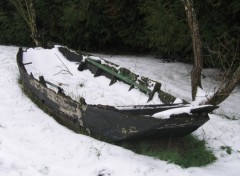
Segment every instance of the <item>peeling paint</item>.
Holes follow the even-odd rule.
[[[135,128],[137,127],[131,127],[133,126],[126,128],[122,128],[122,133],[125,134],[133,134],[138,132],[139,131]]]

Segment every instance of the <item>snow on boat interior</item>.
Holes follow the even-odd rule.
[[[17,62],[23,89],[26,93],[32,99],[43,109],[55,118],[58,122],[76,132],[80,133],[84,131],[90,135],[108,141],[118,141],[136,139],[148,139],[152,138],[156,139],[166,137],[183,136],[193,132],[209,120],[208,112],[209,113],[218,107],[216,106],[206,105],[198,106],[194,106],[161,90],[161,83],[152,80],[146,77],[138,75],[127,69],[105,60],[101,58],[89,55],[84,55],[80,53],[61,46],[56,46],[50,49],[38,48],[19,49],[17,56]]]

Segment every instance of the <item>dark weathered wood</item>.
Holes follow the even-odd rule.
[[[134,85],[130,85],[129,90],[130,92],[134,87]]]
[[[218,106],[214,106],[208,105],[210,106],[205,106],[192,109],[191,110],[190,112],[193,113],[200,113],[204,112],[205,113],[209,113],[218,108]]]
[[[28,65],[33,63],[31,62],[27,62],[29,63],[23,63],[23,65]]]
[[[58,89],[58,93],[64,93],[63,87],[62,89],[60,86],[59,86],[55,84],[45,80],[43,76],[39,76],[39,82],[46,87],[47,87],[46,84],[48,84],[53,87],[57,89]]]
[[[150,92],[148,102],[152,100],[154,96],[155,93],[160,91],[161,85],[160,83],[156,83],[154,86],[154,90],[153,88],[152,92]]]
[[[205,114],[204,116],[192,115],[180,116],[175,118],[163,119],[157,119],[155,118],[132,114],[125,114],[120,111],[119,112],[107,107],[102,106],[89,105],[87,109],[85,118],[84,119],[84,123],[88,128],[94,136],[100,136],[106,139],[110,139],[114,141],[128,140],[133,139],[157,139],[166,137],[170,137],[183,136],[192,132],[196,130],[200,126],[210,119]]]
[[[96,73],[95,71],[94,77],[97,77],[101,75],[102,71],[101,69],[97,68]]]
[[[173,103],[176,99],[177,98],[161,90],[159,92],[159,97],[161,101],[165,104],[169,104]]]
[[[129,140],[138,138],[143,139],[168,137],[183,136],[192,132],[209,120],[207,113],[202,109],[194,110],[192,114],[187,114],[183,113],[175,116],[172,116],[168,119],[157,119],[147,115],[157,112],[173,108],[183,107],[188,105],[181,104],[175,105],[171,104],[165,105],[148,105],[142,106],[142,105],[131,107],[122,107],[118,109],[112,106],[98,105],[86,105],[84,98],[81,97],[78,102],[63,94],[58,94],[44,85],[50,83],[45,80],[43,76],[39,79],[43,84],[32,76],[27,74],[26,70],[22,62],[22,50],[19,50],[17,57],[17,62],[22,82],[23,89],[37,102],[52,115],[53,115],[56,120],[67,127],[76,132],[80,132],[84,130],[95,137],[109,141],[114,141]]]
[[[57,88],[58,89],[58,93],[64,93],[63,87],[62,89],[59,85],[58,87],[57,85],[52,83],[48,81],[45,81],[45,83],[51,85],[53,87]]]
[[[80,71],[83,71],[85,68],[85,62],[81,62],[78,67],[79,72]]]
[[[73,100],[69,97],[64,95],[65,94],[58,94],[54,91],[48,88],[35,79],[33,76],[28,75],[21,65],[21,59],[17,59],[18,63],[19,70],[23,88],[27,95],[29,95],[34,101],[36,103],[44,110],[50,114],[60,123],[66,126],[72,130],[78,132],[80,132],[83,127],[82,122],[82,118],[84,114],[84,110],[86,110],[86,104],[82,104],[83,101],[79,102],[77,102]]]
[[[109,86],[110,86],[117,82],[117,78],[114,76],[113,75],[109,84]]]
[[[45,80],[43,76],[39,76],[39,82],[46,87],[47,87],[46,84]],[[31,73],[32,77],[34,76],[32,75]]]
[[[69,61],[76,62],[81,62],[83,60],[83,56],[82,55],[75,52],[71,51],[65,47],[59,47],[58,50],[67,58],[68,58]]]

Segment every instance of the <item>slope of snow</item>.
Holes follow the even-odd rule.
[[[18,84],[18,79],[19,75],[15,59],[18,48],[10,46],[0,46],[0,71],[1,75],[0,90],[0,176],[77,176],[81,175],[86,176],[120,176],[124,175],[139,176],[170,176],[174,175],[183,176],[237,176],[240,172],[240,120],[229,120],[217,115],[211,115],[208,122],[194,133],[200,139],[204,138],[207,142],[208,147],[213,150],[218,159],[215,163],[209,165],[204,167],[183,169],[179,166],[149,157],[136,154],[128,150],[83,135],[77,134],[58,124],[54,119],[43,112],[23,94]],[[111,60],[122,65],[127,64],[135,64],[138,72],[142,71],[143,75],[157,77],[160,82],[166,73],[164,80],[172,90],[178,94],[183,94],[184,98],[189,98],[188,89],[189,71],[190,66],[177,63],[162,63],[161,61],[150,58],[146,59],[137,57],[128,58],[122,57],[111,57]],[[224,108],[229,112],[234,113],[239,113],[238,107],[240,99],[234,99],[239,96],[239,92],[230,98],[235,101],[234,106],[226,100]],[[232,147],[232,154],[230,155],[224,150],[220,149],[222,145]],[[179,87],[180,82],[186,83]],[[185,70],[180,70],[184,67],[189,69]],[[208,79],[213,80],[206,77],[206,84]]]

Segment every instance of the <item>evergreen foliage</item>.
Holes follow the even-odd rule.
[[[183,5],[179,1],[173,0],[165,1],[167,0],[148,0],[141,4],[141,10],[145,12],[146,16],[145,18],[147,25],[147,36],[149,39],[151,48],[158,53],[168,55],[172,54],[177,55],[184,55],[189,52],[192,48],[191,43],[191,37],[188,31],[188,26],[184,9]]]
[[[189,31],[183,4],[178,0],[104,0],[100,1],[96,0],[50,0],[46,1],[40,0],[35,0],[34,4],[37,20],[37,26],[41,41],[46,47],[49,42],[64,44],[75,49],[94,51],[132,51],[139,52],[146,51],[168,56],[178,56],[186,58],[192,58],[192,50],[191,37]],[[194,1],[197,18],[199,22],[200,32],[202,38],[204,51],[204,61],[207,66],[211,66],[219,67],[221,62],[226,66],[231,66],[232,61],[237,65],[239,64],[240,18],[240,0],[203,0],[201,1]],[[28,46],[33,44],[30,38],[31,34],[25,23],[9,0],[1,0],[0,5],[0,44],[11,44]],[[219,62],[219,55],[222,55],[223,60]],[[185,59],[188,63],[191,60]],[[208,52],[210,50],[215,52]],[[239,53],[234,55],[233,53]]]
[[[205,52],[205,64],[212,66],[219,67],[223,65],[227,67],[233,61],[238,57],[238,66],[240,63],[239,59],[240,55],[233,56],[235,52],[238,53],[240,52],[239,41],[240,43],[240,0],[232,0],[228,1],[222,0],[205,0],[203,1],[196,1],[195,5],[198,11],[197,13],[203,16],[198,16],[201,30],[200,32],[202,37],[203,45]],[[214,54],[208,51],[209,49],[215,52]]]
[[[26,45],[31,43],[32,42],[30,38],[29,37],[30,34],[27,27],[25,23],[19,15],[12,4],[7,0],[2,0],[0,3],[0,44],[11,44]]]

